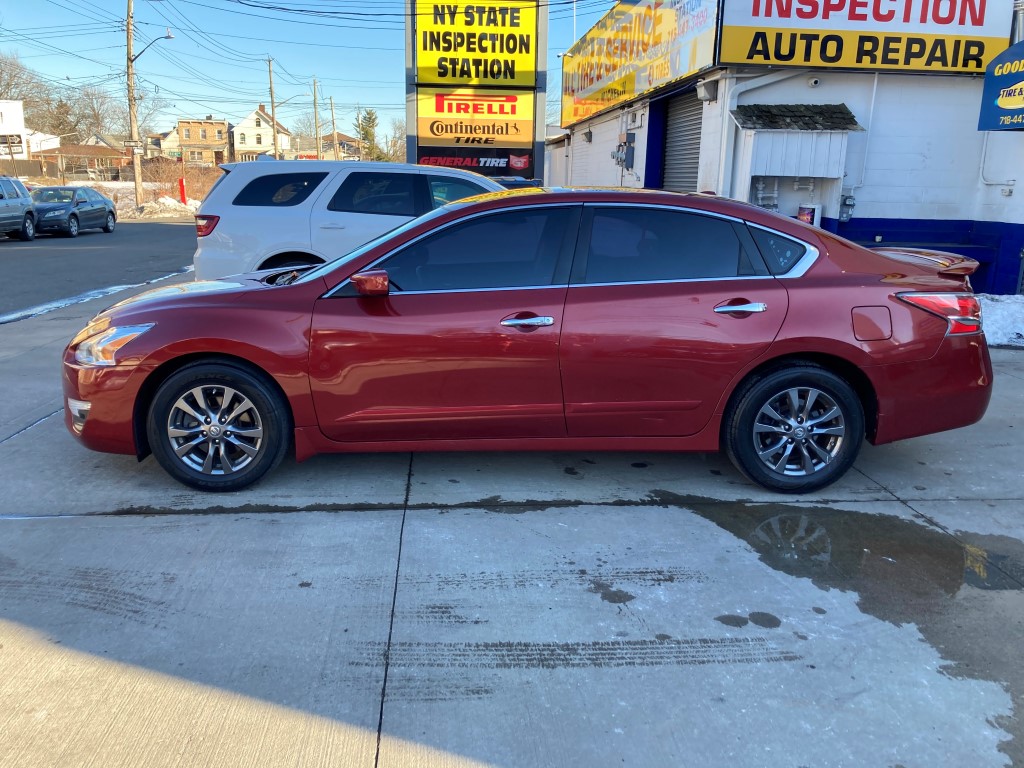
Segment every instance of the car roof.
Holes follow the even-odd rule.
[[[772,212],[753,204],[702,192],[686,192],[618,187],[527,187],[508,189],[482,194],[449,203],[444,208],[465,216],[468,207],[473,206],[482,210],[513,206],[520,204],[537,205],[559,203],[613,203],[665,205],[712,213],[750,222],[806,239],[809,234],[820,233],[819,229],[792,218]]]
[[[475,180],[486,179],[493,181],[490,177],[464,169],[394,162],[345,160],[278,160],[269,162],[246,161],[222,164],[218,166],[228,172],[243,171],[257,175],[292,172],[299,170],[310,172],[332,172],[343,168],[352,171],[371,171],[382,172],[390,170],[402,171],[433,172],[470,178]]]

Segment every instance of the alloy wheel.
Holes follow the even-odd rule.
[[[257,458],[264,443],[263,417],[250,399],[235,389],[225,386],[204,385],[190,389],[177,398],[170,410],[166,426],[167,438],[174,454],[186,466],[205,475],[223,476],[235,473],[245,468]]]
[[[765,466],[775,472],[790,476],[807,476],[822,471],[834,461],[842,449],[846,433],[846,422],[843,411],[834,399],[821,390],[811,387],[792,387],[779,392],[770,398],[760,409],[754,421],[752,436],[756,455]]]

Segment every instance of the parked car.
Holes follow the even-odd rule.
[[[411,219],[447,203],[473,195],[504,190],[501,185],[481,175],[464,170],[389,163],[344,161],[278,161],[222,164],[224,172],[204,200],[196,216],[198,245],[194,258],[196,280],[212,279],[251,271],[318,264],[337,259],[363,243]]]
[[[878,444],[968,425],[982,418],[991,396],[992,369],[977,300],[968,279],[978,262],[950,253],[865,249],[815,227],[743,203],[705,195],[634,191],[533,189],[490,195],[443,206],[321,267],[174,285],[141,294],[100,313],[70,342],[63,359],[66,423],[71,433],[91,449],[154,457],[174,477],[192,487],[215,491],[245,488],[278,464],[292,444],[298,461],[320,452],[460,450],[608,450],[725,451],[741,472],[759,485],[781,492],[806,493],[836,481],[853,464],[864,437]]]
[[[31,194],[36,207],[37,221],[36,228],[38,233],[59,233],[72,238],[77,237],[82,229],[100,229],[108,233],[114,232],[116,225],[116,206],[112,200],[88,187],[48,186],[35,188]]]
[[[490,177],[507,189],[514,189],[530,187],[542,187],[542,179],[529,179],[519,176],[504,176],[502,177]]]
[[[15,177],[0,175],[0,233],[4,233],[10,238],[17,238],[27,242],[34,239],[36,232],[36,213],[31,196],[23,183]]]

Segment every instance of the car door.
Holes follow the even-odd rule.
[[[580,251],[574,263],[564,316],[560,354],[568,436],[682,436],[694,434],[708,423],[720,398],[737,371],[766,350],[779,331],[789,306],[786,288],[770,276],[742,222],[671,207],[616,205],[587,205],[583,220]]]
[[[340,257],[366,242],[430,209],[426,199],[426,190],[420,174],[413,168],[409,171],[360,171],[342,172],[333,181],[336,187],[326,189],[313,204],[310,222],[310,236],[313,249],[330,260]]]
[[[326,437],[341,441],[441,440],[446,439],[556,437],[566,435],[557,351],[571,255],[578,226],[580,206],[550,206],[489,212],[446,227],[405,246],[374,266],[387,271],[392,287],[388,296],[359,297],[347,282],[317,302],[313,313],[309,369],[318,421]]]
[[[103,226],[105,222],[105,212],[102,200],[98,194],[94,190],[84,188],[79,191],[84,195],[86,200],[85,205],[88,211],[88,227],[93,228],[98,228]]]
[[[18,228],[20,224],[18,217],[20,210],[14,197],[17,196],[13,186],[7,179],[0,179],[0,233]]]

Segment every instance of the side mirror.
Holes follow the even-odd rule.
[[[77,206],[84,205],[87,201],[84,199],[76,199],[75,204],[76,208]]]
[[[351,283],[360,296],[385,296],[389,294],[389,277],[387,272],[382,269],[376,269],[354,274],[350,278]]]

